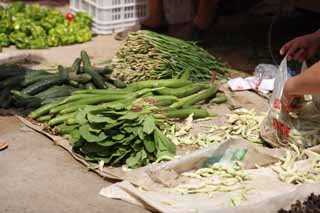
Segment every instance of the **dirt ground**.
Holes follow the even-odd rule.
[[[0,118],[0,137],[9,141],[9,148],[0,153],[0,212],[18,213],[23,212],[133,212],[148,212],[140,208],[120,201],[107,199],[97,195],[100,189],[110,184],[107,180],[103,180],[95,174],[89,171],[77,162],[66,152],[62,149],[53,145],[51,141],[44,136],[31,132],[13,117],[1,117]],[[249,11],[221,17],[207,35],[205,46],[212,53],[226,62],[235,69],[247,72],[252,72],[258,63],[273,63],[269,50],[268,35],[271,21],[278,7],[274,6],[263,14],[253,14]],[[13,47],[4,49],[3,53],[0,53],[0,59],[5,55],[25,54],[30,55],[41,63],[47,65],[55,65],[59,64],[70,65],[83,49],[87,50],[95,63],[99,63],[111,58],[121,44],[114,40],[112,36],[98,36],[88,43],[70,46],[53,48],[48,50],[17,50]],[[283,42],[295,36],[314,31],[319,28],[318,16],[314,16],[309,13],[292,13],[285,13],[276,20],[271,35],[272,40],[271,46],[277,62],[279,62],[278,49]]]

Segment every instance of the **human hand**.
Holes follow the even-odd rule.
[[[297,95],[293,94],[292,88],[292,84],[294,80],[295,79],[289,79],[285,84],[285,85],[281,99],[281,110],[286,113],[293,112],[298,112],[301,110],[302,106],[302,104],[300,104],[300,99],[301,101],[304,97],[301,95]]]
[[[280,50],[280,54],[283,55],[288,54],[288,60],[296,60],[301,62],[310,57],[316,52],[320,45],[320,32],[315,32],[317,33],[314,33],[298,37],[284,44]]]

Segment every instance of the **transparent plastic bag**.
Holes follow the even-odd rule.
[[[308,148],[320,144],[320,97],[316,96],[304,95],[303,106],[300,112],[295,114],[290,113],[288,114],[281,111],[281,103],[280,101],[283,94],[283,90],[285,85],[285,82],[292,77],[292,71],[288,69],[287,62],[287,57],[285,57],[281,63],[275,79],[274,88],[272,96],[269,103],[270,107],[269,112],[267,117],[268,121],[265,125],[273,126],[267,134],[272,134],[277,141],[273,141],[272,145],[273,144],[277,144],[281,146],[285,146],[289,143],[293,143],[304,148]],[[302,65],[300,73],[304,71],[307,67],[305,61]]]

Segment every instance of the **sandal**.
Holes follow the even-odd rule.
[[[2,142],[0,142],[0,151],[1,151],[7,148],[8,147],[8,143]]]

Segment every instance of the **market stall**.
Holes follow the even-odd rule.
[[[129,32],[127,38],[121,42],[110,60],[100,64],[85,50],[78,51],[69,65],[63,64],[32,68],[26,62],[27,55],[21,53],[0,56],[0,112],[13,114],[31,131],[47,136],[55,144],[63,148],[82,164],[102,177],[117,183],[100,190],[100,195],[110,198],[123,200],[153,211],[166,212],[275,212],[283,208],[287,208],[297,200],[304,200],[312,193],[319,194],[320,167],[318,129],[314,116],[316,97],[305,96],[305,107],[301,114],[285,115],[274,104],[279,98],[279,74],[287,73],[287,63],[285,59],[269,79],[258,75],[248,78],[229,81],[241,75],[218,58],[210,54],[196,43],[180,40],[166,35],[144,30]],[[7,25],[0,33],[0,47],[14,46],[24,49],[39,49],[88,42],[92,37],[90,26],[96,34],[100,30],[109,30],[96,20],[80,10],[84,3],[73,3],[74,14],[69,13],[65,16],[57,10],[44,8],[37,5],[12,4],[0,10],[0,25]],[[303,207],[299,207],[320,210],[316,204]],[[267,87],[258,89],[263,79]],[[316,200],[318,196],[312,195],[309,200]],[[275,86],[273,96],[268,92],[273,90],[273,82]],[[241,86],[244,81],[248,88]],[[129,28],[123,25],[118,29]]]

